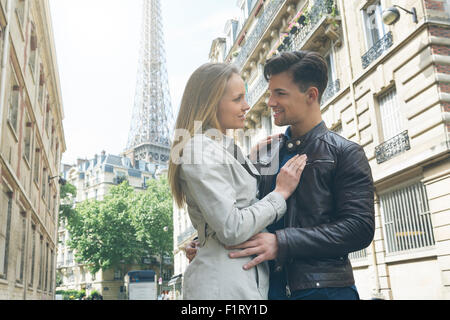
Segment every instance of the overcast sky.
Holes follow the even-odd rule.
[[[118,154],[124,150],[127,142],[133,104],[140,39],[142,0],[49,0],[51,9],[65,118],[63,121],[67,150],[63,156],[62,163],[71,164],[75,163],[77,158],[90,158],[104,150],[109,154]],[[237,0],[161,0],[162,8],[167,65],[173,108],[177,111],[184,88],[191,73],[199,66],[207,61],[212,40],[223,35],[223,30],[227,19],[238,16]]]

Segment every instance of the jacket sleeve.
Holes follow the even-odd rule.
[[[269,194],[261,200],[246,208],[238,208],[236,205],[237,194],[233,187],[232,181],[234,172],[234,164],[227,164],[221,163],[210,157],[207,164],[181,164],[181,172],[187,188],[186,193],[198,208],[202,214],[208,226],[215,231],[217,238],[222,244],[231,246],[245,242],[254,235],[260,232],[269,225],[278,220],[283,216],[286,211],[286,203],[283,197],[278,192],[273,192]]]
[[[342,151],[338,159],[334,183],[334,192],[335,218],[332,222],[314,227],[306,228],[285,228],[276,232],[279,248],[277,261],[281,264],[292,258],[333,258],[340,257],[367,247],[373,239],[375,227],[374,210],[374,189],[371,169],[362,147],[353,143]]]

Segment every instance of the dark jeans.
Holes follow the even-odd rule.
[[[288,298],[285,296],[272,296],[268,299],[277,300],[360,300],[359,295],[355,286],[339,288],[329,288],[311,289],[301,290],[293,292],[290,298]]]

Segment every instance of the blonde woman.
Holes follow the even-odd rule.
[[[194,260],[189,265],[184,275],[184,300],[258,300],[267,299],[269,270],[267,264],[263,263],[247,271],[242,266],[251,261],[250,257],[239,259],[230,259],[226,247],[239,244],[264,230],[267,226],[280,219],[286,211],[286,200],[296,188],[306,163],[306,156],[296,156],[283,167],[277,179],[275,190],[259,201],[257,197],[257,181],[259,174],[253,165],[242,153],[231,138],[226,135],[226,129],[243,129],[246,112],[250,109],[245,99],[246,89],[237,69],[227,64],[205,64],[193,73],[186,86],[176,124],[176,130],[169,168],[169,180],[175,201],[179,207],[187,205],[189,215],[193,225],[198,232],[199,249]]]

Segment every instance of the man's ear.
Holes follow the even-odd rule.
[[[309,103],[315,103],[313,102],[318,101],[319,96],[319,92],[318,88],[314,87],[311,87],[307,90],[306,95]]]

